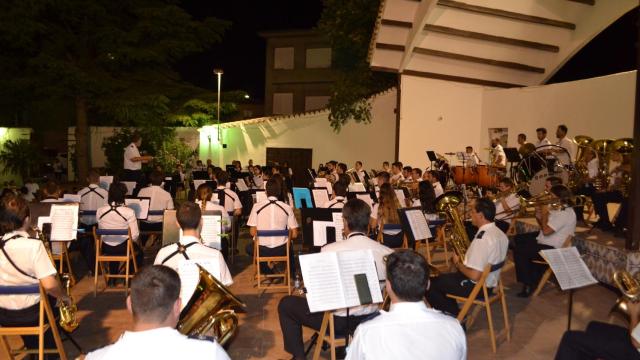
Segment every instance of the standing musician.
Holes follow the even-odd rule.
[[[179,225],[182,230],[182,236],[177,243],[168,245],[160,249],[154,261],[154,265],[164,265],[178,271],[180,264],[186,260],[198,260],[217,259],[220,271],[220,277],[218,280],[226,286],[233,284],[232,276],[220,251],[210,247],[203,245],[200,236],[200,232],[202,225],[202,213],[199,206],[192,202],[185,202],[181,204],[176,213],[176,218]]]
[[[522,133],[520,133],[517,138],[517,142],[519,146],[518,151],[521,157],[524,157],[528,155],[533,151],[535,151],[535,145],[531,144],[526,141],[527,139],[526,134]]]
[[[108,191],[99,186],[99,173],[94,169],[90,169],[87,179],[90,184],[78,192],[81,198],[79,206],[80,211],[97,211],[98,208],[107,205]],[[95,268],[95,243],[92,237],[83,236],[78,238],[77,243],[90,272]],[[84,215],[79,218],[80,226],[86,230],[90,230],[93,226],[97,224],[97,219],[95,215]]]
[[[291,242],[298,236],[298,224],[291,206],[277,199],[281,192],[281,184],[275,178],[267,180],[266,189],[267,200],[260,202],[254,204],[247,222],[253,241],[247,245],[246,250],[249,255],[253,257],[254,249],[254,242],[258,240],[259,251],[262,256],[282,256],[286,254],[286,246],[288,246],[286,237],[258,237],[258,230],[288,230]],[[267,274],[274,273],[265,263],[260,263],[262,273]],[[290,250],[290,269],[295,268],[293,260],[293,251]]]
[[[447,294],[462,296],[468,296],[479,279],[486,266],[499,264],[505,261],[508,245],[508,238],[493,222],[496,209],[494,203],[486,198],[481,198],[474,201],[471,206],[471,218],[474,225],[478,227],[478,231],[470,245],[463,259],[454,253],[452,260],[458,272],[444,274],[432,279],[431,285],[427,293],[427,300],[432,307],[450,314],[455,317],[460,312],[457,303],[454,299],[448,298]],[[500,269],[490,273],[486,279],[486,286],[490,288],[497,286],[500,273]]]
[[[466,359],[466,339],[463,329],[456,320],[426,306],[424,299],[425,290],[429,283],[429,268],[423,256],[411,250],[399,250],[387,256],[386,267],[387,273],[385,287],[392,304],[388,312],[381,311],[379,316],[358,326],[353,341],[350,345],[346,359],[442,359],[461,360]]]
[[[64,292],[56,276],[57,272],[42,241],[30,238],[27,232],[30,226],[30,215],[28,206],[25,200],[12,193],[7,193],[0,201],[0,231],[2,235],[0,242],[0,286],[12,286],[29,285],[41,283],[49,297],[52,304],[56,304],[55,299],[68,305],[72,304],[71,300]],[[37,326],[39,322],[39,307],[40,295],[0,295],[0,326],[15,327]],[[25,348],[37,350],[39,344],[37,335],[22,336]],[[51,331],[47,331],[44,337],[44,348],[55,348],[55,343]]]
[[[556,132],[556,136],[558,140],[556,144],[557,145],[565,149],[568,153],[570,158],[568,160],[565,155],[560,154],[560,159],[564,165],[569,164],[575,160],[576,150],[577,146],[573,139],[568,138],[567,135],[568,129],[566,125],[561,124],[557,128]]]
[[[136,188],[138,188],[142,185],[144,176],[142,170],[142,164],[150,161],[154,158],[151,156],[141,156],[139,149],[142,143],[142,136],[138,133],[134,133],[132,137],[132,142],[124,149],[123,164],[124,174],[123,181],[129,181],[136,182]],[[134,195],[138,193],[135,190]]]
[[[379,279],[384,280],[386,276],[386,270],[384,257],[392,252],[392,250],[366,236],[367,229],[371,212],[370,207],[363,201],[357,198],[347,201],[342,211],[346,240],[328,244],[322,247],[321,252],[336,252],[354,250],[372,250]],[[320,329],[323,317],[323,312],[311,313],[306,298],[288,295],[281,299],[278,308],[279,319],[284,341],[284,347],[287,352],[293,355],[293,359],[305,359],[304,344],[302,333],[302,326],[309,327],[316,330]],[[334,310],[334,328],[337,336],[344,336],[347,331],[347,327],[349,323],[349,330],[356,328],[358,324],[367,319],[377,312],[378,306],[374,304],[349,307],[349,320],[346,319],[346,309]]]
[[[127,188],[123,183],[117,182],[113,182],[110,186],[108,194],[108,205],[101,207],[96,211],[96,215],[99,229],[130,229],[137,264],[140,268],[143,264],[144,256],[142,249],[138,243],[139,233],[139,229],[138,224],[134,210],[124,205]],[[106,255],[125,255],[127,250],[127,235],[105,235],[101,237],[101,252]],[[119,265],[117,262],[109,262],[109,272],[113,274],[117,273]]]
[[[328,208],[334,208],[339,209],[343,208],[346,201],[346,197],[348,185],[343,182],[339,181],[334,184],[333,189],[332,199],[328,202],[327,202],[321,207]]]
[[[551,142],[548,140],[547,135],[547,129],[542,127],[536,129],[536,135],[538,140],[535,144],[535,149],[539,148],[543,146],[551,145]]]
[[[158,171],[153,171],[150,175],[151,185],[140,190],[138,194],[139,197],[146,197],[150,198],[149,211],[158,211],[168,209],[174,209],[174,204],[171,195],[165,190],[161,186],[164,177],[162,173]],[[162,231],[163,221],[163,215],[149,215],[147,219],[140,222],[140,231]],[[144,245],[146,239],[142,239],[141,244]]]
[[[540,266],[532,261],[540,258],[539,251],[545,249],[561,248],[569,236],[573,236],[576,228],[576,215],[570,205],[572,195],[569,189],[563,185],[554,185],[546,202],[555,202],[554,206],[547,204],[536,205],[536,219],[540,228],[539,232],[524,233],[515,235],[514,257],[517,281],[523,284],[523,288],[518,297],[528,297],[539,281],[544,271],[544,266]]]
[[[492,166],[500,168],[506,168],[506,155],[503,148],[500,144],[499,138],[495,138],[491,140],[492,154]]]
[[[205,340],[191,339],[176,330],[182,306],[180,296],[181,281],[177,273],[169,267],[157,265],[153,265],[141,270],[132,280],[130,295],[126,298],[127,309],[133,316],[133,329],[122,334],[116,343],[107,346],[90,353],[86,356],[86,360],[133,359],[203,359],[230,360],[223,348],[217,342]]]
[[[464,164],[468,167],[475,167],[481,163],[481,162],[477,154],[474,150],[472,146],[466,146],[465,151],[465,158],[466,164]]]

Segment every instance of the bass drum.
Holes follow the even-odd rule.
[[[531,196],[535,196],[540,194],[545,191],[545,182],[548,177],[553,176],[558,177],[562,179],[563,184],[567,184],[569,179],[569,171],[563,168],[557,168],[557,171],[551,172],[546,168],[537,172],[533,177],[530,182],[529,187],[529,192]]]
[[[498,170],[490,167],[486,165],[478,165],[477,167],[478,181],[478,185],[482,187],[492,187],[494,188],[498,186],[500,175]]]
[[[471,168],[467,167],[459,166],[455,166],[451,169],[453,169],[453,176],[455,184],[459,185],[466,184],[464,185],[476,184],[478,181],[478,176],[476,171]]]
[[[570,169],[572,165],[569,154],[566,149],[556,145],[547,145],[538,148],[533,152],[523,158],[518,164],[516,171],[513,175],[514,181],[518,184],[530,182],[539,175],[540,171],[545,170],[550,174]]]

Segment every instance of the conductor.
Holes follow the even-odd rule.
[[[123,166],[124,172],[123,181],[135,181],[138,189],[142,186],[143,177],[142,168],[142,164],[150,161],[154,158],[151,156],[141,156],[139,149],[142,143],[142,136],[138,133],[134,133],[132,137],[132,142],[124,150],[124,161]]]

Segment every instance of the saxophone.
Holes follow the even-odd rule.
[[[463,223],[455,207],[462,201],[462,194],[458,192],[452,191],[442,195],[437,199],[436,206],[436,211],[445,213],[452,227],[449,241],[454,251],[461,261],[464,261],[466,253],[470,245],[470,243]]]

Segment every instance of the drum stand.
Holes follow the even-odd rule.
[[[466,171],[466,163],[465,165],[466,160],[464,155],[463,154],[462,161],[462,165],[463,167],[462,172],[462,176],[463,182],[460,186],[462,190],[463,200],[463,217],[462,222],[466,221],[467,211],[467,201],[466,184],[464,183],[465,179]]]

